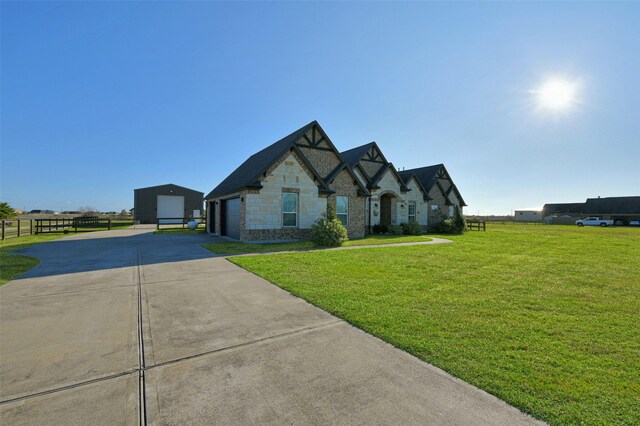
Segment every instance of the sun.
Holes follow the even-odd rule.
[[[540,108],[558,112],[568,110],[576,104],[577,98],[577,83],[565,79],[555,78],[546,81],[537,89],[532,91],[536,98],[537,103]]]

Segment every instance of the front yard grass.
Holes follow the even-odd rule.
[[[640,424],[640,230],[625,228],[582,228],[563,226],[490,225],[487,232],[469,232],[461,236],[453,236],[454,244],[281,254],[276,258],[272,256],[235,257],[230,260],[366,331],[466,381],[551,424]]]
[[[11,238],[0,241],[0,286],[31,269],[39,263],[38,259],[26,256],[15,254],[9,254],[8,252],[21,249],[36,244],[61,238],[65,234],[57,233],[43,234]]]
[[[317,249],[322,249],[310,241],[295,241],[297,242],[273,243],[252,243],[230,242],[224,242],[205,244],[204,247],[214,253],[218,254],[227,255],[253,253],[267,253],[289,251],[305,251]],[[343,247],[369,245],[376,245],[411,242],[426,242],[431,241],[431,238],[424,236],[413,236],[403,235],[399,236],[391,235],[373,235],[361,239],[344,241]]]

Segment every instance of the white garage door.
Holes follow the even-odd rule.
[[[225,201],[225,235],[233,238],[240,239],[240,198],[233,198]]]
[[[157,217],[160,221],[161,224],[176,223],[182,223],[183,219],[174,219],[176,218],[184,218],[184,196],[176,196],[158,195],[157,204]],[[172,219],[164,219],[166,218],[174,218]]]

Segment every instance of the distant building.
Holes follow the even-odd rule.
[[[576,217],[595,216],[604,219],[611,219],[620,224],[627,224],[632,220],[640,220],[640,196],[630,196],[626,197],[619,197],[589,198],[583,203],[567,203],[545,204],[542,213],[547,223],[574,223],[574,221],[568,220],[564,222],[556,220],[553,218],[567,217]]]
[[[542,213],[544,217],[551,216],[573,216],[578,217],[582,216],[585,204],[586,203],[555,203],[553,204],[545,204],[543,207]]]
[[[543,216],[542,211],[538,210],[514,210],[514,220],[521,222],[543,222]]]
[[[135,189],[134,192],[134,204],[135,220],[143,224],[149,224],[156,223],[157,219],[162,223],[183,223],[186,218],[193,217],[199,217],[202,215],[203,201],[203,193],[195,190],[171,184]]]

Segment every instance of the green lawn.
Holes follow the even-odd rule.
[[[12,238],[0,240],[0,286],[20,275],[26,272],[38,264],[40,260],[30,257],[13,254],[8,254],[8,252],[21,249],[36,244],[61,238],[65,234],[59,233],[53,233],[49,234],[43,234]]]
[[[276,243],[255,243],[225,242],[205,244],[204,247],[217,254],[230,255],[234,254],[257,253],[267,253],[289,251],[304,251],[322,249],[310,241],[300,241],[298,242]],[[356,240],[348,240],[342,245],[346,247],[352,246],[373,245],[413,242],[426,242],[431,241],[431,238],[424,236],[411,236],[403,235],[399,236],[389,235],[376,235]]]
[[[539,418],[554,424],[640,424],[640,229],[620,228],[582,228],[563,226],[492,225],[484,232],[469,232],[461,236],[453,236],[454,244],[281,254],[276,258],[269,256],[235,257],[231,261],[398,347],[415,355]]]

